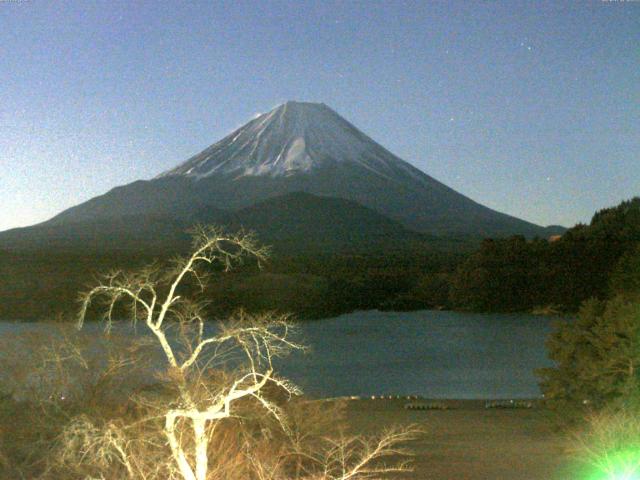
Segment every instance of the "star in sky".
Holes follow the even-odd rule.
[[[529,43],[526,38],[524,40],[520,42],[520,47],[525,48],[526,48],[527,51],[532,51],[533,49],[533,48],[532,44]]]

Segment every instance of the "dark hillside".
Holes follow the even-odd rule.
[[[620,278],[621,261],[627,265],[635,265],[630,258],[640,245],[640,198],[636,197],[617,206],[598,211],[593,217],[589,225],[578,224],[555,241],[541,240],[527,241],[522,237],[512,237],[507,239],[485,240],[477,251],[459,267],[451,282],[451,302],[455,307],[476,310],[501,311],[529,310],[537,307],[554,306],[562,310],[575,311],[583,300],[593,298],[604,299],[609,294],[611,279]]]

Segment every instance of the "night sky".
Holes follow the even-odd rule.
[[[458,191],[487,206],[539,224],[571,224],[588,221],[594,211],[640,193],[640,2],[621,1],[567,2],[324,2],[152,2],[0,0],[0,230],[41,222],[64,209],[136,179],[148,179],[186,159],[260,113],[288,100],[324,102],[395,154]]]

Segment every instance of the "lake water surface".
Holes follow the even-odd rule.
[[[316,397],[388,395],[419,395],[430,398],[458,398],[473,399],[496,398],[536,398],[540,393],[533,370],[552,364],[546,357],[544,342],[555,318],[521,314],[477,314],[443,311],[390,312],[367,311],[352,313],[329,319],[301,323],[300,330],[303,342],[312,349],[308,354],[297,353],[278,363],[279,373],[295,382],[308,394]],[[0,321],[0,332],[22,328],[38,328],[38,324],[18,324]]]
[[[368,311],[353,313],[330,319],[304,324],[301,332],[313,351],[309,354],[295,356],[282,364],[280,371],[303,387],[306,393],[316,396],[371,395],[419,395],[430,398],[513,398],[538,397],[540,393],[533,369],[551,365],[546,356],[544,341],[552,326],[553,318],[521,314],[474,314],[444,311],[388,312]]]

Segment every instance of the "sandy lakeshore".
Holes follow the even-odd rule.
[[[441,480],[566,480],[573,477],[569,472],[569,458],[563,448],[563,434],[554,429],[552,418],[547,411],[535,405],[529,409],[486,409],[484,401],[464,400],[460,401],[450,400],[443,403],[447,406],[447,410],[407,410],[404,406],[411,401],[403,399],[360,399],[348,401],[346,409],[347,421],[353,433],[371,434],[393,425],[417,425],[426,433],[410,446],[415,454],[413,461],[415,471],[397,478]]]

